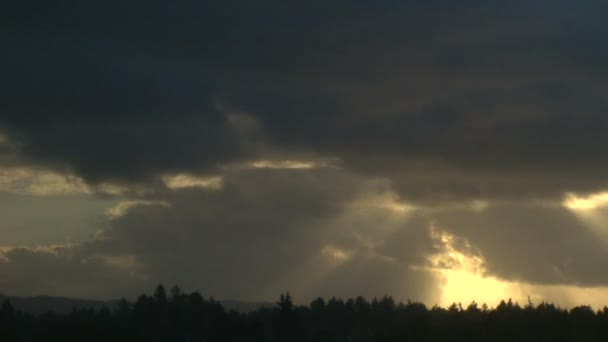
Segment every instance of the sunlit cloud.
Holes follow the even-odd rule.
[[[357,254],[368,258],[388,262],[395,262],[394,258],[381,252],[384,246],[396,232],[406,228],[411,216],[418,208],[402,201],[399,197],[390,187],[390,182],[383,180],[374,180],[362,185],[362,189],[359,195],[351,201],[344,204],[343,211],[328,223],[328,227],[343,227],[340,231],[341,237],[347,239],[352,243]]]
[[[470,207],[473,211],[480,212],[484,211],[485,210],[490,206],[490,202],[481,200],[475,200],[470,203]]]
[[[280,169],[310,169],[327,167],[331,166],[331,163],[327,161],[316,161],[294,160],[258,160],[249,163],[248,166],[255,168]]]
[[[571,307],[579,305],[590,305],[596,308],[600,308],[608,304],[608,287],[582,287],[571,285],[544,285],[504,280],[488,274],[483,256],[469,252],[471,247],[465,240],[464,250],[457,248],[456,236],[431,226],[431,233],[432,237],[440,251],[428,258],[430,267],[422,267],[436,273],[441,283],[441,293],[438,305],[446,307],[454,303],[461,303],[465,307],[470,303],[474,301],[480,304],[485,303],[492,307],[498,305],[500,301],[511,299],[523,306],[527,304],[529,300],[536,304],[543,302],[551,302],[564,307]]]
[[[389,189],[381,189],[386,186],[377,181],[372,183],[372,187],[380,187],[380,191],[370,191],[369,193],[365,193],[357,199],[348,205],[359,210],[373,209],[378,210],[386,210],[393,213],[406,214],[418,209],[416,207],[401,200],[395,192]]]
[[[67,175],[49,171],[24,168],[11,168],[9,169],[0,169],[0,191],[18,194],[37,196],[66,195],[71,194],[90,194],[91,190],[83,180],[82,178],[72,175]]]
[[[416,208],[400,200],[397,194],[390,190],[385,182],[372,181],[367,184],[361,185],[363,189],[359,196],[345,204],[341,213],[326,223],[328,231],[340,227],[337,232],[339,238],[347,240],[351,244],[350,248],[360,256],[372,259],[390,262],[394,262],[393,258],[382,252],[383,247],[391,238],[394,234],[407,227],[407,223]]]
[[[104,194],[117,196],[122,195],[128,192],[129,188],[127,187],[109,183],[102,183],[97,186],[97,189],[99,192]]]
[[[456,248],[456,239],[454,235],[431,226],[431,237],[435,242],[440,252],[429,257],[428,260],[430,265],[429,270],[436,272],[441,280],[441,293],[438,305],[447,306],[453,303],[461,303],[465,305],[474,301],[491,305],[497,305],[502,299],[514,298],[520,300],[527,298],[519,289],[517,283],[500,280],[486,274],[485,262],[482,256]],[[464,248],[471,249],[470,245],[464,241]]]
[[[130,201],[123,201],[119,203],[115,206],[106,210],[106,216],[111,219],[115,219],[123,216],[128,213],[129,210],[135,207],[142,206],[160,206],[166,208],[171,207],[170,203],[163,201],[138,200],[132,200]]]
[[[142,196],[153,191],[150,188],[134,185],[127,186],[106,182],[94,185],[87,184],[82,177],[73,174],[56,172],[54,171],[20,167],[21,168],[8,168],[0,169],[0,191],[16,194],[34,196],[81,195],[104,194],[102,195],[121,196],[128,194],[134,194]]]
[[[148,186],[139,184],[135,184],[125,185],[113,183],[105,182],[90,187],[94,189],[95,193],[112,196],[126,196],[130,195],[143,196],[153,193],[154,189]]]
[[[207,177],[199,177],[187,174],[178,174],[176,175],[166,176],[162,177],[162,180],[166,186],[170,189],[174,190],[186,188],[203,188],[212,189],[216,190],[222,188],[222,177],[217,176]]]
[[[608,212],[605,211],[608,209],[608,192],[599,192],[584,197],[571,193],[567,193],[563,202],[563,206],[570,210],[586,227],[604,241],[608,243]]]
[[[563,203],[564,206],[572,210],[579,211],[583,211],[596,209],[604,207],[608,207],[608,192],[602,192],[584,196],[580,196],[573,193],[567,193],[565,199]]]
[[[6,261],[10,261],[7,255],[16,250],[24,250],[32,252],[52,255],[56,256],[65,255],[67,251],[69,251],[78,246],[78,244],[69,242],[69,243],[41,245],[29,245],[25,246],[21,245],[15,246],[0,246],[0,258],[2,258],[1,255],[3,255]]]
[[[321,251],[322,255],[328,259],[333,262],[337,262],[339,263],[347,261],[351,259],[353,254],[352,251],[347,250],[339,248],[333,245],[329,244],[324,247]]]

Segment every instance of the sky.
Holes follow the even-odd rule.
[[[606,90],[608,86],[607,2],[596,0],[459,1],[437,0],[413,1],[378,0],[290,1],[69,1],[34,1],[13,2],[0,15],[0,37],[4,46],[0,63],[0,292],[24,296],[41,294],[100,299],[132,297],[162,283],[224,299],[273,300],[286,291],[303,304],[317,297],[383,296],[443,305],[474,300],[494,305],[501,299],[548,301],[564,306],[590,304],[597,308],[608,304],[608,124]]]

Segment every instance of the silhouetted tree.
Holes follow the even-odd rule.
[[[588,306],[580,306],[567,310],[542,302],[536,306],[530,300],[523,308],[511,300],[503,301],[495,308],[473,302],[465,306],[456,303],[446,308],[435,306],[429,309],[423,303],[415,302],[398,303],[391,297],[374,298],[369,302],[361,297],[350,299],[335,298],[314,300],[307,306],[296,305],[289,294],[281,295],[275,308],[263,308],[250,312],[226,312],[220,303],[212,298],[206,300],[198,293],[185,293],[177,287],[173,287],[168,298],[163,286],[159,285],[151,296],[141,295],[133,304],[123,299],[111,310],[105,306],[99,309],[76,309],[67,314],[46,313],[35,317],[15,310],[9,301],[5,301],[0,308],[0,341],[207,341],[237,341],[301,342],[345,341],[360,342],[385,341],[608,341],[608,307],[595,311]]]
[[[160,302],[165,302],[167,301],[167,297],[165,289],[163,285],[158,285],[153,294],[154,298],[155,299]]]

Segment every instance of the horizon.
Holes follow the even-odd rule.
[[[540,0],[491,3],[480,1],[310,1],[303,3],[262,0],[149,2],[112,0],[102,3],[12,3],[2,16],[0,35],[7,51],[0,57],[0,203],[0,292],[16,296],[44,295],[91,299],[133,298],[156,284],[179,284],[183,289],[241,301],[274,301],[277,294],[288,292],[305,304],[318,297],[389,296],[443,306],[474,301],[494,306],[502,299],[554,303],[562,307],[608,306],[608,102],[604,93],[608,86],[608,50],[604,43],[608,3]]]
[[[21,296],[12,296],[0,292],[0,304],[8,303],[18,311],[30,313],[31,308],[23,309],[23,300],[29,301],[30,306],[39,304],[36,300],[41,299],[52,300],[52,303],[46,302],[45,308],[51,308],[47,311],[41,311],[37,308],[38,314],[53,312],[59,314],[70,313],[57,311],[54,306],[59,305],[65,306],[65,301],[75,304],[80,301],[80,305],[71,306],[70,311],[79,310],[107,308],[113,310],[117,307],[105,306],[111,304],[117,305],[122,301],[126,301],[129,305],[133,305],[145,298],[156,298],[158,292],[161,287],[168,299],[173,296],[173,292],[176,288],[180,295],[200,295],[202,299],[219,303],[227,311],[233,310],[244,313],[265,308],[268,303],[273,308],[278,308],[285,295],[289,297],[289,301],[296,307],[310,308],[320,300],[324,302],[335,301],[342,303],[348,303],[352,301],[362,300],[368,303],[381,302],[387,300],[393,301],[396,307],[421,304],[428,310],[437,309],[449,310],[457,307],[459,311],[464,312],[466,307],[474,306],[480,309],[494,311],[506,305],[521,309],[530,308],[536,308],[544,306],[551,306],[559,310],[571,311],[580,308],[588,308],[595,312],[608,312],[608,305],[597,307],[583,303],[569,307],[546,301],[535,302],[529,296],[523,303],[513,298],[502,298],[494,305],[474,300],[468,303],[454,302],[447,305],[432,304],[410,299],[401,300],[388,294],[369,297],[364,296],[344,297],[337,296],[325,297],[317,297],[308,302],[301,302],[291,296],[289,292],[279,294],[275,300],[266,300],[250,301],[226,298],[219,298],[196,291],[188,292],[176,286],[168,288],[162,284],[158,284],[153,291],[141,293],[133,298],[93,299],[43,295]],[[247,306],[247,310],[243,311],[242,305]],[[258,305],[254,307],[250,305]]]
[[[197,293],[186,293],[174,287],[168,294],[162,285],[158,285],[151,296],[140,295],[136,302],[120,301],[114,306],[100,305],[86,307],[64,306],[63,312],[14,306],[6,299],[0,308],[0,336],[15,341],[45,340],[79,341],[84,339],[94,341],[121,340],[127,341],[206,340],[221,341],[239,341],[246,339],[257,341],[395,341],[411,340],[438,341],[455,340],[481,341],[492,340],[534,341],[539,339],[583,341],[604,341],[607,335],[608,307],[595,311],[590,306],[578,306],[569,310],[547,303],[534,304],[530,301],[523,307],[509,300],[492,309],[474,302],[469,305],[453,304],[448,308],[430,307],[418,302],[397,303],[391,296],[369,301],[360,297],[345,300],[333,298],[326,301],[320,297],[306,306],[295,305],[289,294],[281,294],[277,302],[268,307],[263,306],[244,308],[213,300],[207,300]]]

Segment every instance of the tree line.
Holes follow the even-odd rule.
[[[160,284],[151,295],[141,295],[134,303],[123,299],[116,307],[96,309],[75,309],[69,314],[48,313],[40,315],[33,315],[15,310],[8,299],[3,303],[0,312],[0,341],[259,341],[295,342],[316,341],[501,341],[608,341],[608,307],[595,311],[590,306],[579,306],[568,310],[545,302],[535,305],[530,301],[522,306],[509,299],[492,308],[472,302],[465,307],[456,303],[446,308],[435,306],[429,308],[421,302],[397,302],[391,297],[375,298],[369,301],[362,297],[348,299],[334,298],[327,300],[319,298],[306,305],[295,305],[289,294],[282,294],[274,307],[263,307],[251,312],[226,311],[220,303],[212,298],[206,299],[197,292],[184,293],[176,286],[168,292]]]

